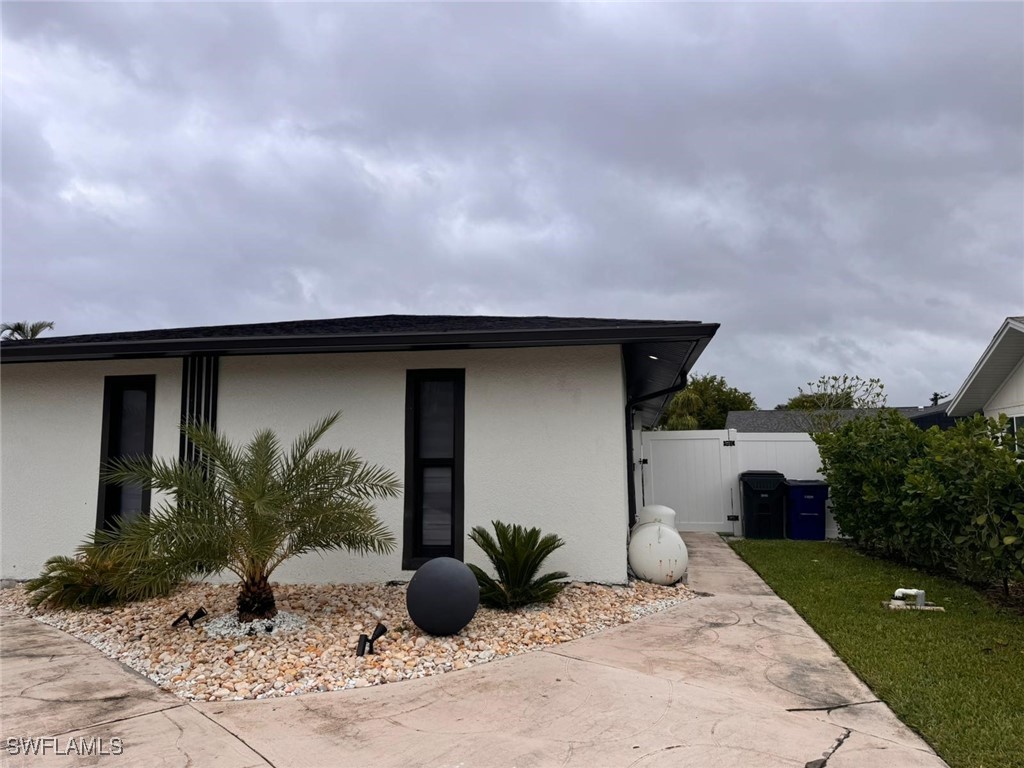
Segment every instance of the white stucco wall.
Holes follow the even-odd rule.
[[[1002,413],[1008,416],[1017,416],[1024,415],[1024,360],[1022,360],[989,401],[985,405],[983,409],[985,417],[995,417]]]
[[[36,577],[48,557],[58,554],[70,555],[96,524],[102,423],[104,376],[155,374],[154,453],[173,456],[177,454],[181,367],[180,360],[126,361],[27,364],[3,366],[0,373],[0,572],[3,578],[22,579]]]
[[[247,438],[257,426],[272,426],[287,442],[320,416],[341,408],[344,417],[326,438],[329,445],[352,447],[367,461],[386,465],[404,479],[406,370],[420,368],[465,368],[465,531],[496,519],[532,526],[561,535],[568,543],[545,563],[545,569],[567,571],[576,579],[622,583],[626,577],[627,502],[621,361],[618,347],[575,347],[563,348],[225,358],[221,360],[218,430],[235,439]],[[401,570],[403,499],[382,502],[378,512],[399,543],[391,556],[360,556],[344,552],[307,556],[283,565],[276,574],[280,581],[309,582],[408,579],[413,572]],[[486,566],[483,554],[467,539],[465,560]]]
[[[343,420],[326,436],[325,445],[353,447],[366,460],[387,466],[404,479],[406,370],[413,368],[464,368],[466,372],[465,423],[465,530],[498,519],[535,526],[562,536],[568,542],[544,567],[568,571],[574,579],[621,583],[626,579],[627,496],[623,412],[624,395],[619,347],[591,347],[221,358],[218,430],[241,441],[263,426],[275,428],[286,443],[318,418],[340,408]],[[69,553],[95,523],[104,375],[157,373],[154,453],[171,457],[177,456],[180,407],[180,360],[10,365],[2,368],[2,577],[26,579],[37,574],[47,556]],[[399,543],[392,555],[363,557],[345,552],[306,556],[282,566],[274,575],[281,582],[374,581],[409,578],[413,572],[401,570],[403,499],[381,503],[379,513]],[[485,565],[485,557],[467,539],[465,560]]]

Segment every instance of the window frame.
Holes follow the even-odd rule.
[[[464,500],[465,369],[411,369],[407,371],[405,422],[405,480],[402,570],[415,570],[433,558],[445,556],[464,561],[464,540],[465,535]],[[454,383],[454,425],[453,456],[449,458],[424,458],[420,456],[420,400],[421,384],[431,381],[449,381]],[[452,543],[449,547],[427,546],[422,544],[423,469],[430,467],[450,467],[452,471],[451,512],[452,522]]]
[[[1024,449],[1024,414],[1008,415],[1009,425],[1009,431],[1013,437],[1014,443],[1014,449],[1020,454]]]
[[[153,453],[155,406],[156,375],[118,375],[105,377],[103,398],[99,474],[100,472],[97,506],[96,530],[108,530],[107,523],[108,519],[107,508],[112,498],[109,491],[116,487],[113,483],[105,482],[102,478],[103,468],[111,458],[109,454],[111,438],[111,431],[115,417],[114,411],[115,399],[118,406],[122,405],[124,391],[133,389],[145,391],[147,396],[144,444],[145,455],[152,457]],[[151,489],[143,489],[141,499],[141,513],[148,516],[151,506]]]

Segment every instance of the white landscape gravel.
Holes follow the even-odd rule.
[[[359,584],[331,585],[273,585],[279,610],[272,632],[247,633],[248,627],[238,625],[233,612],[237,589],[234,585],[195,584],[183,588],[170,597],[104,609],[73,611],[32,609],[22,587],[0,590],[0,607],[35,618],[87,642],[187,700],[229,700],[263,698],[391,683],[450,671],[568,641],[659,611],[695,596],[683,585],[665,587],[637,581],[621,587],[572,582],[550,605],[537,605],[509,613],[481,607],[469,625],[453,637],[426,636],[411,622],[405,607],[405,585]],[[355,657],[359,633],[370,634],[379,619],[388,629],[371,656]],[[194,612],[203,606],[210,615],[191,628],[186,623],[174,629],[169,625],[184,611]]]

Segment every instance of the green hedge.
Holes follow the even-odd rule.
[[[1004,416],[999,421],[976,416],[942,432],[936,426],[925,432],[894,411],[883,411],[879,415],[852,420],[832,432],[815,434],[831,496],[833,513],[841,533],[852,538],[857,546],[880,555],[931,568],[944,568],[971,582],[1012,581],[1024,577],[1024,465]]]

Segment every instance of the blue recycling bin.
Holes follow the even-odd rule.
[[[826,504],[828,497],[828,484],[818,480],[787,480],[787,508],[788,538],[796,540],[824,540],[826,528]]]

